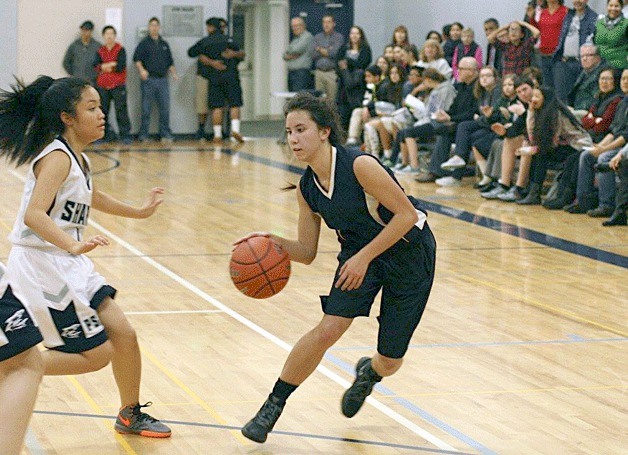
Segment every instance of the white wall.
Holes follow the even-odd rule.
[[[13,75],[17,73],[17,0],[4,0],[2,4],[2,14],[0,14],[0,50],[0,87],[7,88],[9,84],[14,83]]]
[[[203,33],[206,35],[204,21],[211,16],[227,17],[227,0],[126,0],[124,7],[124,19],[123,24],[125,39],[123,43],[127,50],[128,60],[127,78],[129,113],[133,127],[132,132],[136,133],[139,129],[141,118],[141,103],[140,80],[137,70],[132,61],[133,53],[139,41],[137,34],[138,28],[147,26],[147,22],[151,17],[156,16],[162,21],[162,9],[164,5],[172,6],[176,5],[203,6]],[[194,88],[196,69],[196,59],[192,59],[187,56],[187,51],[200,37],[172,37],[164,36],[171,48],[175,65],[179,75],[179,81],[170,81],[171,108],[170,113],[170,125],[174,134],[183,134],[196,132],[197,126],[197,117],[194,102]],[[157,132],[155,107],[153,111],[153,119],[151,132]]]

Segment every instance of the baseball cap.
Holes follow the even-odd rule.
[[[207,25],[215,27],[216,29],[220,29],[221,23],[221,19],[217,17],[212,17],[208,19],[207,18],[206,25]]]
[[[80,25],[80,29],[91,30],[95,29],[94,28],[94,24],[92,21],[88,20],[87,20]]]

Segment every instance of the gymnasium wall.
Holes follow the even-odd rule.
[[[100,36],[100,30],[105,24],[106,8],[119,8],[122,13],[119,35],[128,52],[129,64],[129,109],[134,133],[139,129],[140,111],[139,76],[131,61],[132,53],[138,42],[138,29],[145,26],[148,19],[154,15],[161,18],[163,5],[203,6],[203,17],[227,15],[227,0],[2,0],[3,12],[0,17],[0,87],[7,88],[14,73],[29,82],[42,73],[58,77],[66,75],[61,64],[67,46],[78,36],[78,27],[85,19],[91,19],[96,25],[96,36]],[[482,26],[485,19],[492,16],[503,22],[523,17],[526,0],[355,0],[355,22],[366,30],[375,56],[379,55],[390,40],[393,28],[400,23],[409,27],[411,41],[421,44],[428,30],[441,28],[443,24],[458,20],[476,30],[476,40],[484,46],[486,42]],[[196,116],[193,103],[195,61],[187,57],[186,50],[197,38],[168,37],[173,53],[180,80],[171,84],[171,125],[174,133],[192,133],[196,128]],[[255,115],[262,113],[279,114],[278,108],[266,93],[255,93]],[[269,50],[273,55],[262,57],[272,61],[277,60],[283,51],[282,46],[272,46]],[[590,6],[600,13],[605,11],[606,0],[589,0]],[[258,71],[253,80],[283,77],[276,74],[262,74]],[[253,27],[270,25],[253,21]],[[566,0],[567,6],[572,6],[572,0]],[[276,4],[276,0],[267,0],[269,4]]]

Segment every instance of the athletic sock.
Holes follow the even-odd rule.
[[[220,125],[215,125],[213,126],[214,136],[215,138],[220,139],[222,138],[222,126]]]
[[[275,384],[271,395],[277,398],[280,402],[283,405],[292,393],[296,390],[298,386],[290,384],[278,378],[277,382]]]
[[[240,133],[240,123],[241,123],[239,119],[232,119],[231,122],[231,131],[236,133]]]

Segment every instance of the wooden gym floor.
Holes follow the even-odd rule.
[[[118,301],[138,333],[143,353],[142,400],[155,403],[148,411],[171,426],[174,434],[167,441],[117,435],[112,429],[119,402],[110,368],[84,376],[44,378],[23,453],[38,454],[456,454],[619,454],[628,452],[627,393],[628,365],[628,229],[602,227],[600,219],[482,200],[467,179],[463,187],[445,189],[400,178],[407,191],[430,204],[430,222],[439,246],[436,282],[428,306],[399,374],[384,380],[358,415],[349,421],[339,413],[340,396],[353,378],[355,360],[374,351],[377,327],[375,306],[371,318],[356,320],[344,338],[328,352],[319,370],[294,393],[267,444],[257,445],[240,436],[239,428],[257,411],[277,378],[290,347],[321,318],[319,296],[329,289],[339,247],[332,232],[324,227],[317,259],[310,267],[295,263],[289,284],[278,296],[260,302],[241,295],[230,282],[227,268],[232,241],[250,231],[269,230],[294,237],[297,217],[295,193],[279,191],[287,182],[297,183],[301,166],[274,139],[254,139],[237,148],[180,141],[166,148],[155,142],[122,149],[102,144],[91,155],[97,187],[129,202],[140,203],[151,186],[165,186],[167,199],[155,216],[147,220],[119,219],[92,211],[89,233],[105,233],[113,243],[90,254],[100,272],[119,290]],[[6,235],[12,225],[22,192],[24,170],[1,166],[0,230]],[[0,241],[0,260],[5,262],[10,244]]]

